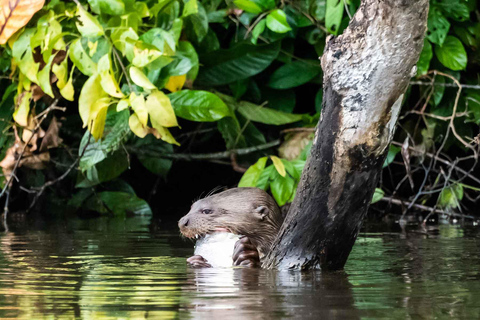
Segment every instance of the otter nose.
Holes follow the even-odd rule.
[[[189,223],[189,218],[184,217],[182,218],[181,218],[178,224],[180,228],[187,227]]]

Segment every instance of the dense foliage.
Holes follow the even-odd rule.
[[[280,206],[292,201],[311,144],[313,129],[319,118],[322,104],[321,70],[318,59],[321,55],[328,35],[341,33],[358,7],[359,1],[317,0],[148,0],[108,0],[68,1],[52,0],[37,8],[13,8],[12,12],[29,11],[34,18],[4,40],[0,58],[2,99],[0,107],[0,165],[3,169],[2,194],[8,207],[8,194],[30,196],[30,208],[45,192],[52,197],[69,198],[70,206],[108,213],[150,213],[150,208],[120,176],[130,167],[131,156],[135,157],[153,174],[166,177],[174,160],[228,160],[234,170],[242,171],[249,167],[240,182],[239,186],[256,186],[270,191]],[[387,200],[400,195],[412,205],[430,203],[445,209],[460,209],[468,190],[477,193],[479,184],[471,186],[476,159],[480,113],[479,66],[480,25],[476,1],[450,1],[432,0],[424,49],[419,62],[416,83],[409,89],[399,130],[385,163],[386,172],[373,200]],[[205,153],[190,153],[192,143]],[[225,144],[212,143],[218,133]],[[54,190],[59,183],[69,186],[66,190]],[[459,90],[459,83],[472,85],[469,89]]]

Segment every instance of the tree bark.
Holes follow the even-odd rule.
[[[324,73],[324,95],[322,114],[316,130],[313,147],[301,178],[296,197],[289,211],[275,242],[263,265],[267,268],[300,269],[321,268],[325,270],[335,270],[343,268],[356,239],[376,186],[386,154],[394,132],[403,97],[410,79],[416,72],[415,66],[423,46],[428,10],[428,0],[364,0],[344,33],[336,38],[330,37],[321,60]]]

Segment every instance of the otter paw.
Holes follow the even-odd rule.
[[[195,255],[187,259],[187,263],[192,267],[197,268],[211,268],[212,266],[208,263],[206,259],[199,255]]]
[[[243,237],[236,242],[234,249],[233,257],[234,266],[242,266],[252,268],[257,268],[261,266],[260,261],[259,253],[256,247],[253,245],[248,237]]]

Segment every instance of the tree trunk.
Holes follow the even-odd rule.
[[[324,73],[324,90],[322,115],[316,130],[313,147],[301,178],[296,197],[288,213],[271,251],[263,262],[265,268],[296,269],[321,268],[325,270],[335,270],[343,268],[356,239],[376,186],[388,148],[392,138],[404,95],[410,79],[416,72],[416,63],[422,50],[428,11],[428,0],[364,0],[344,33],[337,37],[327,39],[327,46],[321,60]]]

